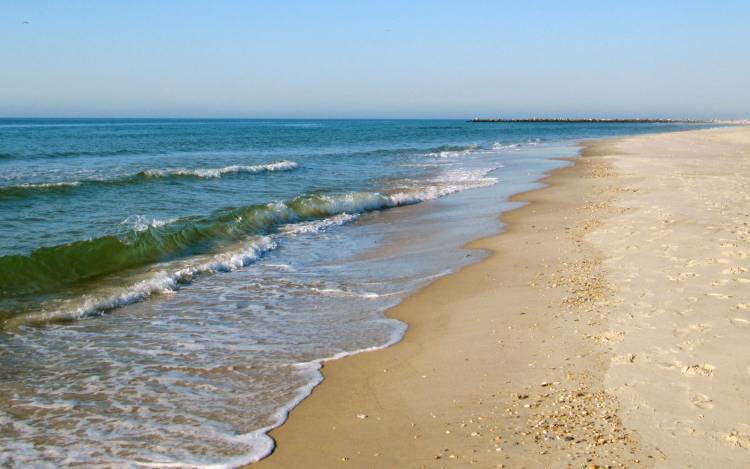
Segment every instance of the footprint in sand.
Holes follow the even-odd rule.
[[[593,336],[594,340],[600,343],[615,342],[619,342],[623,340],[624,336],[624,332],[620,331],[609,330],[602,334],[601,335]]]
[[[697,323],[695,324],[690,324],[686,327],[682,328],[676,328],[672,330],[673,335],[678,337],[682,337],[690,334],[697,333],[701,334],[710,331],[713,327],[709,324]]]
[[[725,275],[739,275],[744,273],[747,272],[747,269],[743,267],[739,266],[740,267],[735,267],[727,269],[724,269],[721,273]]]
[[[711,376],[716,368],[715,366],[708,364],[695,364],[687,367],[682,370],[682,374],[686,376]]]
[[[750,448],[750,434],[735,430],[726,435],[726,440],[733,446],[748,449],[746,448]]]
[[[705,343],[705,340],[698,338],[699,339],[694,339],[685,341],[678,344],[677,345],[680,349],[690,351],[694,350],[699,346]]]
[[[710,397],[706,395],[701,393],[697,393],[690,398],[691,403],[695,406],[702,409],[710,409],[714,407],[713,401]]]
[[[629,354],[619,355],[612,358],[612,363],[615,364],[630,364],[635,362],[636,360],[636,354],[632,353],[627,353]]]
[[[681,272],[675,276],[671,275],[667,275],[667,278],[672,281],[683,281],[689,278],[697,277],[701,275],[691,272]]]

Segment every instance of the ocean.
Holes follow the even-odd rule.
[[[11,467],[208,465],[227,468],[256,460],[272,451],[273,441],[266,435],[322,379],[319,369],[323,361],[394,344],[408,327],[383,312],[431,280],[482,258],[484,253],[461,248],[465,242],[501,231],[498,215],[517,206],[509,197],[539,187],[540,177],[570,163],[558,158],[576,156],[578,140],[694,128],[698,125],[618,123],[472,123],[455,120],[212,120],[190,119],[0,119],[0,464]]]

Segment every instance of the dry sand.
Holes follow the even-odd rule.
[[[592,147],[618,174],[617,182],[629,191],[616,202],[621,214],[610,219],[587,238],[606,255],[607,282],[614,287],[616,303],[609,317],[611,344],[615,357],[606,377],[606,386],[619,400],[625,425],[634,429],[654,447],[664,467],[750,467],[750,263],[750,128],[742,127],[681,134],[667,134],[646,138],[631,138]]]
[[[411,328],[402,342],[391,348],[331,362],[324,367],[325,382],[291,414],[289,422],[271,433],[279,445],[273,455],[253,467],[314,468],[349,467],[587,467],[592,465],[620,467],[750,467],[750,271],[750,127],[739,127],[621,139],[589,144],[575,166],[559,170],[545,180],[549,187],[515,197],[528,205],[502,216],[508,227],[502,234],[474,242],[468,247],[490,251],[488,259],[436,281],[388,312],[390,316],[405,320]]]

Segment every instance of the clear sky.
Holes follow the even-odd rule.
[[[750,118],[750,0],[614,1],[398,1],[124,0],[118,1],[0,0],[0,116],[420,117],[527,116],[658,116],[712,118]]]

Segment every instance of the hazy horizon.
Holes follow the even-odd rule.
[[[746,84],[750,69],[750,34],[746,25],[750,15],[750,4],[730,0],[719,5],[700,2],[632,2],[624,4],[533,2],[522,5],[418,1],[405,5],[387,2],[326,2],[317,6],[302,2],[163,2],[158,4],[136,1],[121,5],[83,2],[32,1],[0,5],[0,60],[5,71],[0,76],[0,117],[218,118],[389,118],[558,117],[652,117],[706,119],[741,119],[750,117],[750,88]]]
[[[371,120],[375,121],[422,120],[470,121],[491,122],[495,120],[502,121],[516,121],[520,122],[537,120],[542,121],[556,120],[585,121],[589,120],[600,121],[612,120],[614,121],[643,120],[685,122],[693,122],[744,121],[749,119],[739,118],[684,118],[671,116],[653,115],[634,116],[630,115],[615,116],[609,115],[504,115],[481,115],[448,117],[436,116],[416,117],[402,116],[392,117],[386,116],[382,117],[374,116],[353,117],[283,116],[266,117],[262,116],[237,116],[225,115],[207,116],[197,115],[193,116],[173,115],[144,116],[136,115],[129,116],[117,115],[70,115],[32,116],[0,115],[1,120],[60,120],[64,119],[75,120],[164,120],[310,120],[314,121],[337,120]]]

